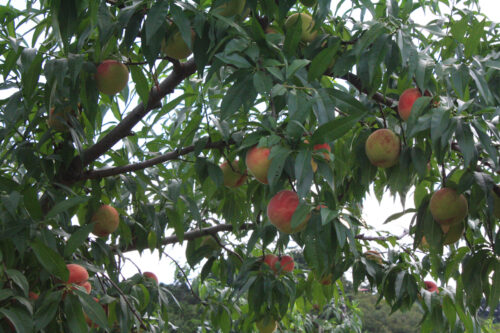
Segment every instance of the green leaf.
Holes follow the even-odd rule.
[[[340,44],[340,40],[336,39],[332,45],[318,53],[313,59],[310,67],[308,71],[308,80],[311,81],[315,80],[322,76],[326,71],[332,64],[333,59],[339,48]]]
[[[303,223],[307,216],[310,212],[310,209],[306,202],[301,202],[297,207],[292,217],[291,224],[292,229],[296,228],[297,227],[301,224]]]
[[[35,188],[31,187],[29,187],[23,191],[23,201],[26,208],[30,214],[34,219],[42,219],[43,216],[40,204],[37,196],[37,192]]]
[[[220,116],[221,120],[226,119],[232,115],[250,98],[253,93],[252,84],[253,77],[249,75],[242,79],[237,82],[229,88],[221,103],[221,112]]]
[[[177,211],[172,209],[166,208],[166,212],[168,219],[169,226],[173,227],[175,231],[176,235],[181,243],[183,242],[184,236],[184,225],[183,220]]]
[[[283,170],[286,161],[291,152],[291,151],[288,147],[284,147],[279,145],[276,145],[271,148],[271,151],[268,157],[271,161],[268,171],[267,177],[268,181],[272,186],[277,184],[279,180]]]
[[[82,309],[82,305],[79,300],[78,296],[71,294],[67,294],[64,300],[64,313],[66,321],[67,326],[70,330],[70,332],[75,333],[84,333],[88,332],[88,327],[85,321],[84,316]]]
[[[79,228],[73,233],[71,235],[67,243],[66,244],[64,251],[64,256],[67,257],[71,256],[78,247],[79,247],[86,241],[89,234],[92,230],[94,225],[90,223]]]
[[[44,302],[37,307],[34,317],[34,322],[36,330],[38,331],[44,328],[52,321],[56,314],[59,309],[59,304],[61,301],[64,290],[59,290],[58,291],[46,293],[42,300]]]
[[[295,59],[286,69],[286,78],[289,79],[300,69],[305,67],[306,66],[310,63],[310,61],[306,59]]]
[[[33,332],[33,323],[30,315],[24,309],[17,307],[11,307],[8,309],[4,308],[0,308],[0,313],[7,317],[12,324],[15,328],[16,332]]]
[[[89,199],[89,197],[86,197],[78,196],[76,197],[72,197],[66,200],[61,201],[56,204],[46,215],[46,219],[49,219],[61,213],[66,212],[70,209],[74,207],[83,203],[86,203]]]
[[[447,295],[446,294],[443,298],[443,312],[444,312],[449,324],[452,331],[453,331],[455,325],[456,319],[456,313],[454,305],[452,299]]]
[[[354,113],[348,116],[340,116],[335,119],[324,124],[319,127],[314,133],[312,137],[312,144],[319,144],[327,142],[331,142],[336,140],[342,137],[355,127],[358,122],[364,117],[366,113],[362,111],[358,111],[357,113]]]
[[[25,297],[29,296],[28,295],[29,290],[29,286],[28,282],[26,278],[20,271],[13,269],[7,269],[5,272],[6,274],[9,278],[11,280],[20,287],[23,292]]]
[[[300,150],[295,160],[295,176],[297,180],[297,193],[300,199],[301,198],[305,197],[310,190],[314,174],[312,168],[311,161],[312,157],[311,150]]]
[[[464,158],[464,163],[466,167],[468,166],[477,153],[475,149],[473,135],[469,124],[465,123],[463,119],[457,119],[457,126],[455,132],[460,149],[461,152]]]
[[[58,278],[63,281],[67,281],[69,277],[69,272],[63,259],[59,254],[37,239],[31,245],[32,248],[38,260],[43,267],[50,273]]]
[[[253,81],[254,87],[257,92],[261,94],[268,94],[271,90],[273,86],[273,82],[271,78],[263,72],[259,71],[254,74]]]
[[[135,88],[143,104],[146,105],[149,97],[149,91],[150,93],[149,85],[148,81],[142,70],[140,66],[129,66],[132,78],[135,84]]]
[[[92,321],[92,322],[97,324],[100,328],[104,329],[108,329],[108,324],[106,314],[102,306],[97,302],[93,298],[93,297],[84,292],[79,290],[75,290],[76,295],[77,295],[82,307],[84,312]]]
[[[147,45],[160,42],[154,39],[155,35],[160,29],[160,28],[166,24],[166,19],[168,12],[169,2],[164,0],[160,0],[155,2],[151,8],[149,9],[147,17],[145,22],[146,40]]]

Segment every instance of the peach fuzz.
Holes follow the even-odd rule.
[[[405,121],[410,117],[410,113],[414,103],[418,98],[422,96],[421,91],[417,88],[412,88],[405,90],[400,96],[398,104],[398,112],[401,118]]]
[[[289,234],[301,231],[305,228],[310,217],[310,213],[300,225],[295,228],[292,228],[291,223],[292,217],[299,203],[299,199],[296,192],[288,190],[282,190],[273,197],[268,204],[267,209],[267,214],[270,221],[278,230]]]
[[[388,168],[393,166],[398,163],[400,151],[400,140],[392,130],[388,129],[378,129],[369,136],[365,144],[365,151],[368,158],[373,165],[382,168]]]
[[[223,175],[223,182],[226,187],[235,188],[240,186],[244,183],[247,178],[246,172],[240,172],[238,160],[234,160],[231,165],[227,162],[222,163],[220,167],[222,171]]]
[[[255,146],[247,152],[245,161],[248,169],[251,174],[260,182],[264,184],[268,184],[268,178],[267,180],[268,170],[271,162],[268,158],[270,153],[270,148],[262,148]]]

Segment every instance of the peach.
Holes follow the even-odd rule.
[[[111,206],[107,205],[102,205],[94,214],[91,219],[91,223],[95,223],[92,232],[95,235],[101,237],[106,237],[117,229],[119,224],[119,215],[115,208]]]
[[[431,281],[424,281],[425,287],[426,290],[432,293],[435,292],[439,293],[438,287],[437,287],[436,283],[435,283]]]
[[[278,230],[289,234],[301,231],[305,228],[310,217],[310,214],[306,217],[302,223],[293,229],[291,223],[292,217],[299,203],[299,199],[296,192],[288,190],[282,190],[273,197],[268,204],[267,209],[267,214],[270,221]]]
[[[401,118],[405,121],[410,117],[410,113],[414,103],[418,98],[422,96],[421,91],[417,88],[412,88],[404,91],[401,95],[399,99],[398,106],[398,112]]]
[[[383,168],[388,168],[393,166],[398,163],[400,151],[400,140],[392,130],[388,129],[378,129],[369,136],[365,144],[365,151],[368,158],[373,165]]]
[[[161,47],[161,51],[167,56],[171,58],[179,60],[186,58],[193,53],[182,37],[181,33],[175,28],[162,42]],[[191,29],[191,40],[194,41],[195,36],[195,32]]]
[[[29,299],[36,301],[39,297],[39,294],[36,293],[32,291],[30,291],[28,295]]]
[[[223,182],[226,187],[235,188],[241,186],[245,181],[247,177],[246,172],[241,172],[240,170],[238,161],[234,160],[230,166],[228,162],[224,162],[220,167],[222,171],[223,175]]]
[[[90,294],[92,287],[90,283],[90,282],[87,281],[81,284],[78,284],[83,287],[84,287],[85,291],[86,289],[87,294]]]
[[[329,144],[325,143],[323,144],[318,144],[314,145],[313,150],[316,151],[322,151],[323,156],[326,161],[330,161],[330,157],[329,152],[331,152],[331,148],[330,148]],[[316,172],[318,167],[317,163],[313,160],[315,159],[311,159],[311,165],[314,173],[315,172]],[[308,143],[307,139],[304,143]]]
[[[370,250],[369,250],[364,253],[366,259],[374,261],[381,265],[382,265],[383,261],[382,256],[378,251]]]
[[[87,281],[89,277],[89,275],[86,269],[80,265],[76,264],[67,264],[66,266],[69,272],[69,277],[67,281],[65,282],[68,284],[74,283],[79,284],[81,284]]]
[[[119,92],[124,89],[128,82],[129,74],[128,68],[123,64],[115,60],[104,60],[97,68],[97,72],[95,76],[97,87],[101,93],[109,95],[113,95]]]
[[[286,272],[292,272],[294,268],[294,261],[292,257],[287,255],[281,256],[281,258],[275,255],[271,254],[267,254],[264,258],[264,263],[268,265],[273,271],[276,274],[280,273],[281,271]],[[280,266],[275,266],[278,262]]]
[[[55,108],[51,108],[49,112],[49,116],[47,121],[47,125],[51,128],[56,131],[63,132],[67,131],[69,126],[68,123],[69,117],[69,113],[76,113],[70,106],[59,108],[56,110]]]
[[[300,17],[301,27],[301,40],[306,43],[314,40],[317,35],[317,31],[314,30],[314,21],[310,15],[306,13],[295,13],[288,17],[285,23],[285,28],[288,30],[292,28],[298,22]]]
[[[443,226],[443,232],[448,232],[449,226],[461,222],[466,216],[468,212],[468,202],[463,194],[459,194],[453,189],[445,187],[435,192],[430,199],[429,207],[434,220],[438,223]]]
[[[228,17],[241,14],[242,13],[246,3],[246,0],[227,0],[219,6],[214,10],[215,12],[216,13],[222,16]]]
[[[270,148],[262,148],[255,146],[247,152],[245,161],[247,168],[252,175],[259,181],[264,184],[268,184],[268,178],[267,180],[268,170],[271,162],[268,158],[270,153]]]
[[[270,318],[263,318],[256,323],[256,325],[260,333],[274,333],[277,327],[277,321],[274,320]]]
[[[158,285],[159,281],[157,277],[154,273],[150,272],[144,272],[143,275],[144,277],[149,278],[153,280],[154,280]]]

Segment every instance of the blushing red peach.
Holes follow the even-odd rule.
[[[382,168],[388,168],[393,166],[398,163],[400,151],[400,140],[392,130],[388,129],[378,129],[369,136],[365,144],[365,151],[368,158],[373,165]]]
[[[418,88],[411,88],[406,90],[401,94],[401,95],[399,99],[398,108],[398,112],[401,118],[405,121],[410,117],[411,110],[415,101],[420,97],[423,96]]]
[[[104,60],[97,68],[97,72],[95,76],[97,87],[101,93],[109,95],[113,95],[119,92],[124,89],[128,82],[129,74],[128,68],[123,64],[115,60]]]
[[[87,281],[89,277],[89,275],[87,271],[83,266],[76,264],[67,264],[66,266],[69,272],[69,277],[67,281],[65,282],[68,284],[74,283],[79,284],[81,284]]]
[[[159,281],[157,277],[154,273],[150,272],[144,272],[143,275],[144,276],[148,278],[153,279],[158,285]]]
[[[246,155],[246,165],[250,173],[259,181],[264,184],[268,184],[267,176],[271,161],[269,158],[270,150],[269,148],[255,146],[249,150]]]
[[[291,223],[292,217],[299,204],[299,199],[296,192],[288,190],[282,190],[273,197],[268,204],[267,209],[267,214],[270,221],[277,229],[285,233],[289,234],[301,231],[305,228],[310,217],[310,214],[306,216],[303,222],[295,228],[292,228]]]

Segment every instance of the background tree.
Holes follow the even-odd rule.
[[[175,298],[149,274],[126,278],[120,274],[128,251],[154,249],[166,257],[165,245],[188,241],[187,262],[201,272],[188,286],[203,309],[199,330],[246,332],[264,330],[311,331],[325,327],[359,331],[355,306],[346,295],[341,277],[350,276],[355,291],[365,281],[395,311],[409,309],[417,303],[423,314],[422,331],[480,332],[478,313],[483,297],[490,309],[496,308],[500,293],[500,206],[498,132],[500,71],[498,25],[477,12],[477,1],[300,1],[245,0],[186,1],[67,0],[63,1],[29,1],[20,9],[8,3],[0,7],[0,72],[3,76],[0,127],[0,325],[3,330],[57,332],[115,331],[124,332],[171,330],[169,305]],[[388,191],[409,207],[388,219],[393,221],[405,214],[414,215],[408,230],[412,245],[399,235],[366,236],[371,227],[361,219],[362,202],[372,187],[379,198]],[[280,258],[294,242],[302,249],[306,264],[288,272]],[[312,320],[306,314],[334,303],[333,320]],[[410,18],[418,9],[437,18],[422,26]],[[424,291],[427,276],[439,283],[439,293]],[[263,264],[263,254],[278,254],[277,265]],[[384,249],[384,253],[363,255],[376,244]]]

